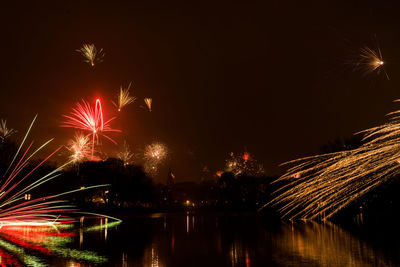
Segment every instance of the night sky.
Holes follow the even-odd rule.
[[[298,157],[318,153],[322,145],[338,137],[347,137],[358,131],[383,123],[387,113],[400,107],[391,101],[400,98],[400,87],[397,75],[400,71],[400,19],[398,6],[378,1],[316,1],[306,4],[302,1],[263,1],[250,3],[228,2],[223,3],[186,1],[180,3],[140,1],[54,1],[6,1],[0,8],[1,55],[0,74],[0,118],[6,118],[9,126],[19,131],[18,140],[36,113],[40,115],[32,136],[38,143],[53,137],[52,149],[67,142],[74,134],[74,129],[58,127],[63,120],[62,114],[68,114],[78,101],[84,99],[93,102],[97,96],[103,100],[105,117],[119,116],[112,125],[122,130],[123,134],[111,134],[121,144],[117,147],[103,139],[104,149],[111,157],[122,147],[123,140],[127,140],[133,151],[137,152],[152,141],[161,141],[169,147],[170,154],[164,168],[171,168],[175,173],[178,181],[198,181],[203,167],[207,166],[213,173],[223,168],[225,159],[230,152],[243,152],[245,148],[264,166],[268,175],[280,174],[284,169],[277,166],[281,163]],[[368,75],[353,70],[351,63],[356,60],[360,48],[366,45],[373,47],[377,40],[382,50],[389,79],[375,73]],[[127,85],[131,80],[133,84],[132,93],[140,99],[118,114],[110,102],[117,96],[120,85]],[[91,68],[76,51],[83,43],[92,43],[105,51],[105,61]],[[143,97],[153,97],[153,109],[151,113],[141,107]],[[165,180],[166,169],[157,178]]]

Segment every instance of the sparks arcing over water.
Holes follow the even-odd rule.
[[[83,46],[75,51],[79,52],[85,59],[84,61],[88,63],[92,66],[96,65],[94,64],[102,62],[105,54],[104,55],[103,49],[100,49],[98,52],[94,44],[83,44]]]
[[[99,143],[99,136],[100,134],[112,142],[116,144],[114,140],[108,136],[103,133],[108,132],[120,132],[120,130],[114,129],[110,127],[110,122],[115,119],[115,116],[105,121],[103,117],[103,112],[100,99],[96,99],[95,106],[96,107],[92,108],[87,101],[82,100],[82,104],[77,102],[75,109],[74,107],[70,115],[63,115],[67,120],[60,126],[65,127],[70,127],[87,131],[90,131],[92,135],[92,150],[91,155],[93,158],[94,149],[94,145]]]
[[[31,153],[33,142],[28,145],[26,149],[22,150],[29,134],[36,119],[35,117],[28,129],[14,157],[2,177],[0,184],[0,228],[9,225],[23,225],[38,226],[53,225],[72,220],[59,214],[76,211],[75,207],[71,205],[65,200],[58,199],[59,197],[76,192],[93,188],[100,187],[106,185],[100,185],[88,187],[65,192],[59,194],[46,196],[40,195],[36,192],[33,195],[33,190],[59,176],[62,169],[73,161],[68,162],[42,176],[34,177],[36,171],[49,159],[61,149],[57,149],[37,164],[30,167],[30,160],[53,140],[48,141],[32,152]]]
[[[64,232],[59,230],[70,228],[66,225],[76,220],[64,214],[79,213],[76,208],[65,200],[60,199],[60,197],[76,192],[110,185],[96,185],[52,195],[42,195],[35,189],[59,176],[59,172],[72,161],[57,168],[42,176],[35,175],[36,170],[60,149],[57,149],[38,164],[29,167],[31,159],[48,144],[53,140],[48,141],[35,150],[32,149],[33,141],[23,149],[29,134],[36,119],[36,116],[30,125],[9,166],[2,177],[0,184],[0,247],[12,252],[25,266],[48,266],[38,257],[38,253],[46,255],[53,254],[63,257],[98,263],[103,263],[107,259],[91,251],[82,251],[65,247],[65,245],[71,241],[70,237],[74,236],[74,232]],[[28,254],[31,250],[35,251],[35,256]],[[106,217],[115,220],[114,224],[120,220],[107,216]]]
[[[131,82],[128,87],[125,90],[121,85],[120,90],[120,91],[118,95],[117,102],[112,101],[113,104],[117,107],[118,111],[121,111],[123,107],[124,107],[132,103],[137,99],[135,96],[131,96],[129,93],[129,90],[131,86]]]
[[[15,133],[16,133],[16,130],[12,129],[8,129],[6,124],[6,120],[3,120],[3,118],[0,122],[0,138],[1,142],[3,142],[9,137]]]
[[[53,140],[49,140],[34,151],[30,152],[33,142],[30,143],[23,153],[20,153],[36,119],[36,116],[30,126],[14,157],[4,175],[0,185],[0,226],[20,224],[38,225],[53,223],[57,221],[61,222],[65,219],[54,214],[57,213],[76,210],[64,201],[55,199],[56,196],[42,196],[31,199],[30,195],[31,191],[42,184],[47,182],[59,176],[58,172],[69,163],[65,164],[45,175],[35,180],[28,183],[32,178],[32,174],[52,156],[60,149],[56,150],[35,166],[30,170],[26,170],[30,160],[35,155],[48,144]],[[25,196],[29,193],[29,199]]]
[[[302,158],[284,164],[297,163],[276,181],[287,181],[287,184],[274,193],[278,195],[268,204],[279,207],[282,217],[293,219],[329,219],[339,211],[354,201],[381,184],[400,174],[400,110],[390,113],[392,119],[386,124],[366,130],[360,133],[364,134],[363,145],[356,149],[328,154]]]

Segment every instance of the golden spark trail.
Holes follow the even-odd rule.
[[[144,101],[150,112],[152,111],[152,98],[144,98]]]
[[[400,110],[389,114],[393,117],[389,122],[383,125],[366,130],[359,133],[364,135],[363,144],[358,148],[351,150],[303,158],[291,161],[284,164],[296,164],[276,181],[287,181],[286,185],[280,187],[275,193],[275,198],[264,206],[268,205],[277,206],[283,217],[293,219],[329,219],[343,208],[381,184],[400,174],[400,117],[395,115],[400,114]]]
[[[121,85],[120,90],[117,102],[112,101],[113,105],[117,107],[118,111],[121,111],[123,107],[124,107],[132,103],[137,99],[135,96],[131,96],[129,93],[130,88],[131,86],[131,82],[128,87],[125,90]]]
[[[366,46],[360,49],[359,59],[356,64],[356,68],[358,68],[362,70],[366,75],[375,72],[379,75],[382,70],[389,81],[389,77],[384,68],[385,62],[383,59],[382,53],[379,47],[379,45],[376,50]]]
[[[0,140],[3,142],[9,137],[18,131],[15,130],[13,129],[8,129],[6,124],[6,120],[1,120],[0,123]]]
[[[93,67],[95,64],[96,63],[101,63],[103,60],[105,53],[104,55],[103,49],[97,50],[94,44],[83,44],[83,46],[75,51],[79,52],[85,59],[84,61],[88,63]]]

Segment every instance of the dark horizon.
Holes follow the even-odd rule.
[[[39,117],[31,137],[38,142],[54,137],[53,149],[66,143],[74,134],[74,130],[60,127],[63,114],[68,114],[79,100],[93,101],[97,97],[102,97],[106,117],[118,115],[111,103],[115,98],[121,85],[133,84],[132,91],[139,101],[126,107],[113,125],[124,133],[113,135],[120,145],[115,146],[104,139],[104,150],[112,157],[126,139],[134,152],[153,141],[165,142],[171,153],[158,179],[165,180],[169,167],[173,170],[179,181],[197,181],[204,165],[214,172],[222,169],[230,152],[243,152],[245,148],[264,166],[267,175],[282,174],[279,164],[299,157],[316,154],[324,144],[339,137],[349,137],[354,133],[386,122],[385,114],[400,108],[391,101],[399,98],[399,82],[397,78],[400,37],[395,31],[400,24],[395,3],[378,4],[373,1],[356,2],[342,1],[331,3],[271,3],[182,5],[138,3],[119,4],[102,1],[88,1],[84,3],[49,3],[45,5],[8,3],[3,5],[0,27],[3,37],[0,47],[3,52],[0,79],[0,118],[7,119],[8,126],[19,130],[19,139],[36,113]],[[374,45],[376,41],[380,44],[390,80],[375,73],[368,75],[355,71],[349,62],[355,59],[361,47]],[[105,51],[105,61],[91,68],[76,51],[83,43],[93,43]],[[143,97],[153,97],[153,109],[151,113],[141,108]]]

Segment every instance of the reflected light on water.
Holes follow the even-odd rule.
[[[355,237],[345,230],[336,225],[329,223],[322,224],[313,222],[293,225],[284,224],[281,228],[281,232],[275,237],[277,241],[276,244],[281,254],[276,256],[276,261],[284,265],[289,264],[295,264],[299,262],[316,263],[321,266],[395,266],[377,252],[365,242]],[[292,257],[285,257],[282,255],[292,255]]]
[[[127,253],[123,252],[122,255],[122,267],[127,267],[128,265],[128,260]]]
[[[293,224],[281,222],[272,223],[258,216],[244,215],[225,216],[201,215],[185,213],[150,217],[137,217],[126,223],[114,222],[110,219],[85,217],[70,226],[61,226],[56,229],[49,227],[1,227],[0,232],[0,266],[26,266],[30,261],[40,265],[42,259],[48,260],[50,266],[143,266],[147,267],[186,266],[205,266],[209,267],[230,266],[314,266],[399,266],[399,257],[394,256],[399,250],[397,243],[386,244],[384,252],[373,240],[366,241],[336,225],[328,223],[297,223]]]
[[[237,250],[234,245],[235,244],[232,244],[230,254],[231,260],[231,264],[232,266],[236,266],[237,262],[238,264],[238,259]]]
[[[175,266],[189,266],[194,262],[204,264],[209,267],[220,266],[297,266],[301,265],[310,266],[395,266],[388,257],[372,247],[368,242],[355,236],[349,232],[334,224],[304,223],[289,224],[282,222],[275,225],[264,225],[252,217],[247,218],[238,216],[239,219],[228,217],[203,217],[187,213],[182,216],[168,217],[166,221],[168,231],[164,230],[165,226],[163,221],[155,222],[156,227],[150,243],[144,249],[143,256],[133,261],[140,266],[154,267]],[[181,225],[180,231],[174,231],[174,225]],[[205,259],[204,255],[211,255]],[[197,230],[193,231],[196,224]]]
[[[71,267],[90,267],[91,265],[84,264],[77,262],[70,260],[72,261],[67,262],[66,266]]]
[[[250,259],[248,251],[246,249],[245,256],[246,258],[245,259],[246,267],[250,267],[251,266],[250,263],[251,262]]]
[[[84,216],[81,216],[80,219],[79,237],[79,248],[81,248],[83,243],[83,228]]]
[[[68,261],[66,266],[86,266],[78,262],[91,262],[100,264],[106,262],[106,258],[92,251],[74,249],[69,247],[69,246],[73,241],[76,234],[73,229],[73,225],[69,224],[58,224],[60,225],[44,226],[3,226],[0,231],[0,247],[15,255],[22,264],[22,265],[33,266],[47,266],[47,264],[43,263],[42,257],[52,255],[69,260]]]
[[[171,251],[174,252],[175,246],[175,235],[173,231],[171,238]]]
[[[189,229],[190,231],[189,226],[189,214],[187,214],[186,219],[186,233],[189,233]]]
[[[163,267],[167,266],[161,261],[159,254],[159,251],[157,247],[153,244],[152,246],[147,248],[144,252],[143,266],[146,267]]]
[[[103,219],[105,220],[105,224],[104,237],[106,241],[107,239],[108,225],[108,218]]]
[[[152,264],[151,267],[159,267],[159,262],[158,253],[157,255],[154,248],[152,248],[151,252],[152,262],[151,260]]]
[[[231,265],[232,266],[243,266],[243,263],[247,261],[248,259],[248,255],[247,251],[245,252],[242,242],[241,242],[237,240],[232,243],[230,251]]]

